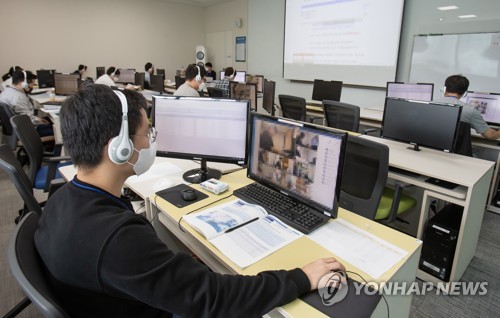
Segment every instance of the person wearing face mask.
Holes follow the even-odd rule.
[[[61,129],[67,151],[78,168],[76,177],[56,191],[46,203],[34,239],[37,250],[47,269],[51,290],[64,310],[72,317],[227,317],[259,317],[276,307],[292,301],[302,294],[316,288],[321,277],[333,270],[344,270],[344,266],[333,258],[325,258],[291,270],[265,271],[253,276],[224,275],[210,271],[207,266],[194,259],[190,253],[175,252],[159,239],[152,225],[144,216],[135,213],[129,200],[120,194],[126,178],[145,172],[153,162],[156,146],[156,134],[150,127],[146,112],[146,100],[140,93],[126,90],[117,94],[107,86],[90,84],[80,90],[63,104],[60,114]]]
[[[224,93],[224,97],[229,97],[230,95],[230,81],[232,81],[233,80],[235,75],[236,75],[236,71],[231,67],[226,67],[224,71],[224,78],[215,82],[215,88],[217,88],[222,89]]]
[[[190,64],[185,71],[185,82],[174,92],[173,96],[183,96],[198,97],[202,96],[205,85],[205,80],[206,72],[205,68],[198,66],[194,64]]]
[[[0,101],[10,106],[14,113],[19,115],[23,114],[28,115],[35,126],[39,135],[42,136],[49,136],[53,135],[53,128],[49,121],[41,117],[35,115],[35,108],[40,108],[37,102],[31,99],[28,94],[32,91],[35,79],[38,78],[30,71],[17,70],[12,74],[12,84],[8,86],[0,95]]]
[[[104,74],[98,78],[95,82],[95,84],[103,84],[109,86],[116,86],[116,83],[115,83],[118,79],[120,74],[120,70],[112,66],[107,69],[106,74]]]

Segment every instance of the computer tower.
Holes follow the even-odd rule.
[[[419,266],[420,269],[444,281],[449,281],[450,274],[453,262],[463,210],[463,207],[455,204],[448,204],[432,218],[428,222],[427,226],[425,230],[421,256]]]

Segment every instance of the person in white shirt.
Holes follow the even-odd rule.
[[[173,94],[175,96],[183,96],[200,97],[199,91],[202,92],[205,87],[205,83],[206,71],[204,67],[200,67],[194,64],[190,64],[185,71],[185,83],[180,86]]]
[[[116,68],[112,66],[107,69],[106,74],[104,74],[98,78],[95,82],[95,84],[101,84],[109,86],[116,86],[115,80],[116,81],[119,79],[120,71]]]
[[[150,89],[151,87],[151,75],[153,75],[155,70],[154,67],[154,66],[151,62],[147,62],[145,65],[145,89]]]

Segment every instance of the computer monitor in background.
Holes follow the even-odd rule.
[[[461,101],[472,105],[480,112],[484,119],[488,124],[496,126],[500,126],[500,93],[493,93],[479,92],[469,91],[466,95],[462,97]]]
[[[442,103],[418,101],[392,98],[386,98],[382,126],[382,137],[412,144],[415,147],[408,147],[419,152],[419,146],[432,148],[453,153],[462,109],[459,105]]]
[[[37,70],[36,73],[37,73],[38,87],[41,88],[54,87],[54,78],[55,70]]]
[[[399,98],[415,100],[428,101],[433,101],[433,95],[434,83],[415,83],[393,82],[387,82],[386,97]]]
[[[340,101],[343,81],[325,81],[316,79],[314,80],[312,98],[314,100],[321,101],[325,100]]]
[[[80,74],[68,74],[54,73],[54,79],[55,95],[71,95],[75,94],[78,90],[81,84]]]
[[[117,81],[115,82],[125,84],[134,83],[135,81],[135,69],[119,69],[120,73],[120,74]]]
[[[238,100],[250,100],[250,107],[252,111],[257,111],[257,88],[256,84],[250,83],[242,83],[230,81],[230,98]]]
[[[185,77],[185,69],[177,69],[176,72],[176,76]]]
[[[96,67],[96,79],[105,74],[106,71],[104,66],[100,67]]]
[[[262,105],[265,110],[270,114],[273,116],[275,115],[274,100],[275,102],[275,85],[276,85],[274,81],[265,80],[264,83],[264,88]]]
[[[158,75],[162,75],[165,80],[165,69],[156,69],[157,76]]]
[[[220,80],[224,79],[225,77],[225,71],[223,70],[221,71],[220,72],[220,77],[219,75]]]
[[[255,83],[257,86],[257,92],[259,93],[263,93],[263,88],[264,76],[262,75],[252,75],[246,74],[246,82],[249,83]]]
[[[246,81],[246,71],[236,71],[236,74],[233,80],[234,81],[241,83],[245,83]]]
[[[143,72],[136,72],[134,76],[135,77],[134,81],[134,85],[142,86],[140,87],[143,89],[145,89],[145,73]]]
[[[199,183],[211,178],[217,178],[221,176],[220,171],[208,169],[205,162],[209,161],[241,164],[246,164],[247,152],[249,103],[245,101],[238,101],[230,99],[221,99],[190,97],[166,96],[153,96],[153,126],[158,130],[157,141],[157,156],[197,160],[201,161],[201,168],[188,171],[183,175],[184,180],[191,183]]]
[[[164,87],[164,79],[162,75],[151,75],[150,77],[151,89],[152,91],[156,91],[162,94],[165,92]]]

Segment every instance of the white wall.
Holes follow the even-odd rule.
[[[160,0],[87,0],[83,1],[69,0],[2,0],[0,14],[2,25],[2,46],[0,56],[0,73],[4,74],[14,64],[33,71],[40,68],[54,68],[60,72],[73,72],[80,63],[88,66],[88,76],[95,77],[95,66],[131,67],[144,72],[144,64],[150,60],[157,68],[166,68],[166,76],[172,80],[176,69],[195,62],[195,46],[205,40],[203,9],[199,7],[168,3]]]
[[[267,78],[276,81],[276,94],[289,94],[311,99],[312,93],[312,83],[286,80],[282,79],[283,59],[284,17],[285,0],[250,0],[248,4],[248,72],[262,74]],[[435,0],[405,0],[404,18],[396,79],[400,81],[408,81],[410,70],[412,46],[414,34],[427,33],[462,33],[500,31],[500,19],[479,20],[471,22],[451,23],[428,20],[429,10],[426,5]],[[341,101],[358,105],[366,108],[383,109],[386,89],[365,87],[343,86]],[[331,80],[343,80],[340,78],[336,78],[333,73]],[[486,0],[479,0],[478,5],[482,2],[489,2]]]

